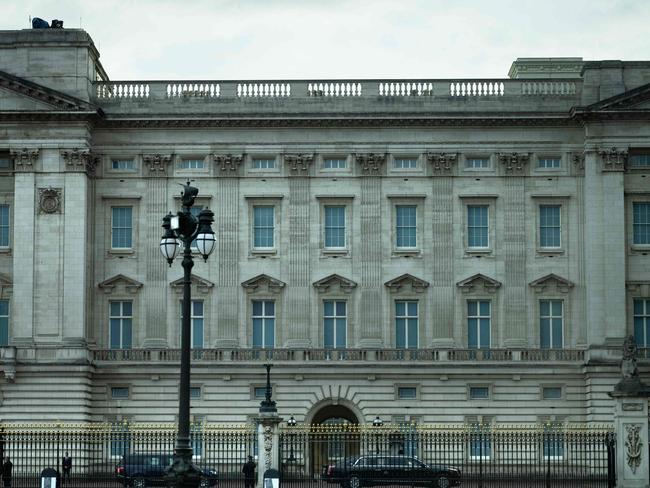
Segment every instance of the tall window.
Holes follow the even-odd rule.
[[[324,206],[325,216],[325,248],[345,248],[346,244],[345,234],[346,228],[345,230],[346,223],[345,206]]]
[[[489,425],[478,423],[476,424],[472,424],[470,430],[470,458],[479,459],[477,458],[488,459],[491,457],[491,432]]]
[[[274,220],[275,208],[272,206],[255,206],[253,209],[253,218],[254,222],[253,233],[253,244],[255,248],[274,248]]]
[[[539,304],[540,306],[540,346],[545,349],[552,348],[563,348],[563,300],[541,300]]]
[[[413,169],[417,168],[417,158],[394,158],[393,163],[393,167],[396,169]]]
[[[650,202],[635,202],[633,205],[633,244],[644,245],[650,244]]]
[[[485,205],[469,205],[467,208],[468,220],[467,218],[468,232],[468,247],[473,248],[485,248],[489,247],[488,232],[489,227],[488,218],[488,211],[489,207]]]
[[[274,169],[275,167],[275,159],[273,158],[254,158],[252,162],[253,169]]]
[[[347,302],[340,300],[327,300],[323,302],[324,312],[324,348],[346,348],[347,324]]]
[[[547,169],[555,169],[560,168],[561,163],[561,159],[559,158],[553,158],[545,157],[543,158],[539,158],[538,161],[538,168]]]
[[[645,348],[650,347],[650,298],[642,298],[638,299],[634,299],[633,309],[634,323],[634,330],[635,340],[638,346]]]
[[[253,347],[258,348],[273,348],[275,341],[275,302],[270,300],[253,300],[252,305],[253,313],[252,317],[253,325]]]
[[[489,348],[491,341],[491,303],[487,300],[468,300],[467,305],[468,335],[468,348]]]
[[[9,205],[0,205],[0,247],[9,247],[9,233],[10,229],[9,214]]]
[[[416,215],[417,207],[409,205],[398,205],[396,208],[396,248],[413,248],[417,247],[417,230]]]
[[[564,434],[561,423],[544,423],[543,440],[543,455],[546,460],[548,458],[553,459],[562,459],[564,456]]]
[[[400,300],[395,302],[395,324],[396,348],[418,348],[418,301],[408,301]]]
[[[129,249],[133,247],[132,238],[133,231],[132,224],[132,207],[112,207],[112,242],[111,247],[114,249],[120,249],[122,248]]]
[[[112,301],[110,304],[109,327],[109,340],[111,349],[129,349],[132,345],[132,301]]]
[[[325,158],[323,161],[323,169],[345,169],[347,166],[347,162],[345,158]]]
[[[131,438],[129,428],[129,423],[116,422],[111,425],[110,438],[110,455],[114,457],[125,456],[130,453]]]
[[[190,343],[192,348],[196,349],[200,349],[204,347],[204,301],[192,300],[191,305],[190,321],[191,325],[191,339]],[[180,313],[181,325],[180,330],[182,335],[182,308],[183,304],[181,300],[180,307]]]
[[[539,209],[540,217],[540,247],[545,248],[557,248],[561,247],[561,224],[560,220],[561,206],[555,205],[540,205]]]
[[[9,300],[0,300],[0,346],[8,346],[9,342]]]

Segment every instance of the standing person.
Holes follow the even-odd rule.
[[[243,468],[242,466],[242,471],[244,475],[244,488],[254,488],[255,484],[255,470],[256,466],[251,455],[248,456],[248,461],[244,463]]]
[[[9,456],[5,456],[4,461],[2,465],[2,477],[3,483],[5,488],[11,488],[12,472],[13,464],[10,460]]]
[[[72,460],[71,456],[69,456],[68,452],[65,452],[65,454],[62,460],[62,472],[63,470],[62,484],[64,483],[66,479],[70,482],[70,477],[72,465]]]

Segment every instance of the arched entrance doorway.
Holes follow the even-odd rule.
[[[313,409],[310,417],[311,429],[309,448],[309,465],[312,477],[317,479],[330,465],[342,462],[345,458],[360,454],[360,436],[358,426],[361,416],[354,406],[340,403],[327,403],[320,405]]]

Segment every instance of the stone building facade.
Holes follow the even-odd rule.
[[[109,81],[90,36],[82,30],[0,31],[0,324],[1,354],[0,419],[11,422],[44,420],[97,421],[109,420],[174,421],[177,407],[181,264],[168,267],[158,249],[163,215],[180,207],[180,183],[190,180],[200,191],[196,204],[214,210],[217,249],[206,264],[197,259],[194,269],[192,412],[195,420],[242,423],[257,413],[264,380],[263,362],[273,362],[274,395],[281,415],[310,423],[336,418],[365,423],[378,416],[392,422],[467,422],[610,421],[613,404],[607,394],[618,380],[619,349],[626,335],[635,333],[644,357],[650,337],[650,62],[584,61],[580,58],[518,59],[503,80]]]

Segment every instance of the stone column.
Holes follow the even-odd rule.
[[[525,196],[524,173],[530,157],[526,154],[513,153],[511,154],[499,154],[499,160],[505,169],[505,189],[503,214],[506,216],[504,224],[504,234],[501,240],[504,251],[505,267],[504,307],[505,317],[504,336],[502,342],[505,347],[527,347],[528,323],[526,312],[527,307],[526,296],[527,289],[526,276],[526,245],[527,239],[525,221]]]
[[[143,288],[143,298],[146,333],[143,345],[150,348],[163,348],[168,346],[167,329],[167,264],[160,254],[159,250],[152,243],[159,242],[162,234],[161,223],[164,216],[168,211],[177,209],[168,208],[167,193],[167,170],[172,158],[168,155],[153,154],[143,156],[144,168],[148,175],[146,198],[144,205],[144,242],[149,243],[145,248],[145,261],[146,284]]]
[[[381,245],[381,181],[379,177],[385,160],[385,155],[369,154],[356,154],[355,158],[362,174],[360,202],[361,239],[360,246],[361,250],[355,261],[356,268],[361,268],[355,274],[360,276],[358,320],[359,326],[359,347],[371,348],[384,346],[384,322],[382,300],[383,293],[381,279],[382,250]]]
[[[288,255],[289,267],[288,272],[289,278],[286,289],[288,322],[287,337],[284,343],[286,347],[306,348],[310,346],[311,326],[311,296],[312,290],[310,284],[310,242],[309,195],[310,181],[308,177],[309,168],[313,161],[313,155],[294,154],[283,157],[290,173],[289,184],[289,238]]]
[[[427,158],[432,167],[433,177],[432,184],[433,214],[432,265],[431,286],[432,296],[433,326],[432,347],[454,347],[453,331],[455,306],[454,305],[455,288],[454,281],[454,253],[453,239],[440,238],[440,236],[453,236],[453,183],[452,172],[457,160],[456,154],[428,154]]]
[[[278,416],[277,413],[261,413],[258,419],[258,442],[259,450],[257,470],[257,486],[262,488],[264,473],[270,469],[279,470],[279,425],[283,419]]]

